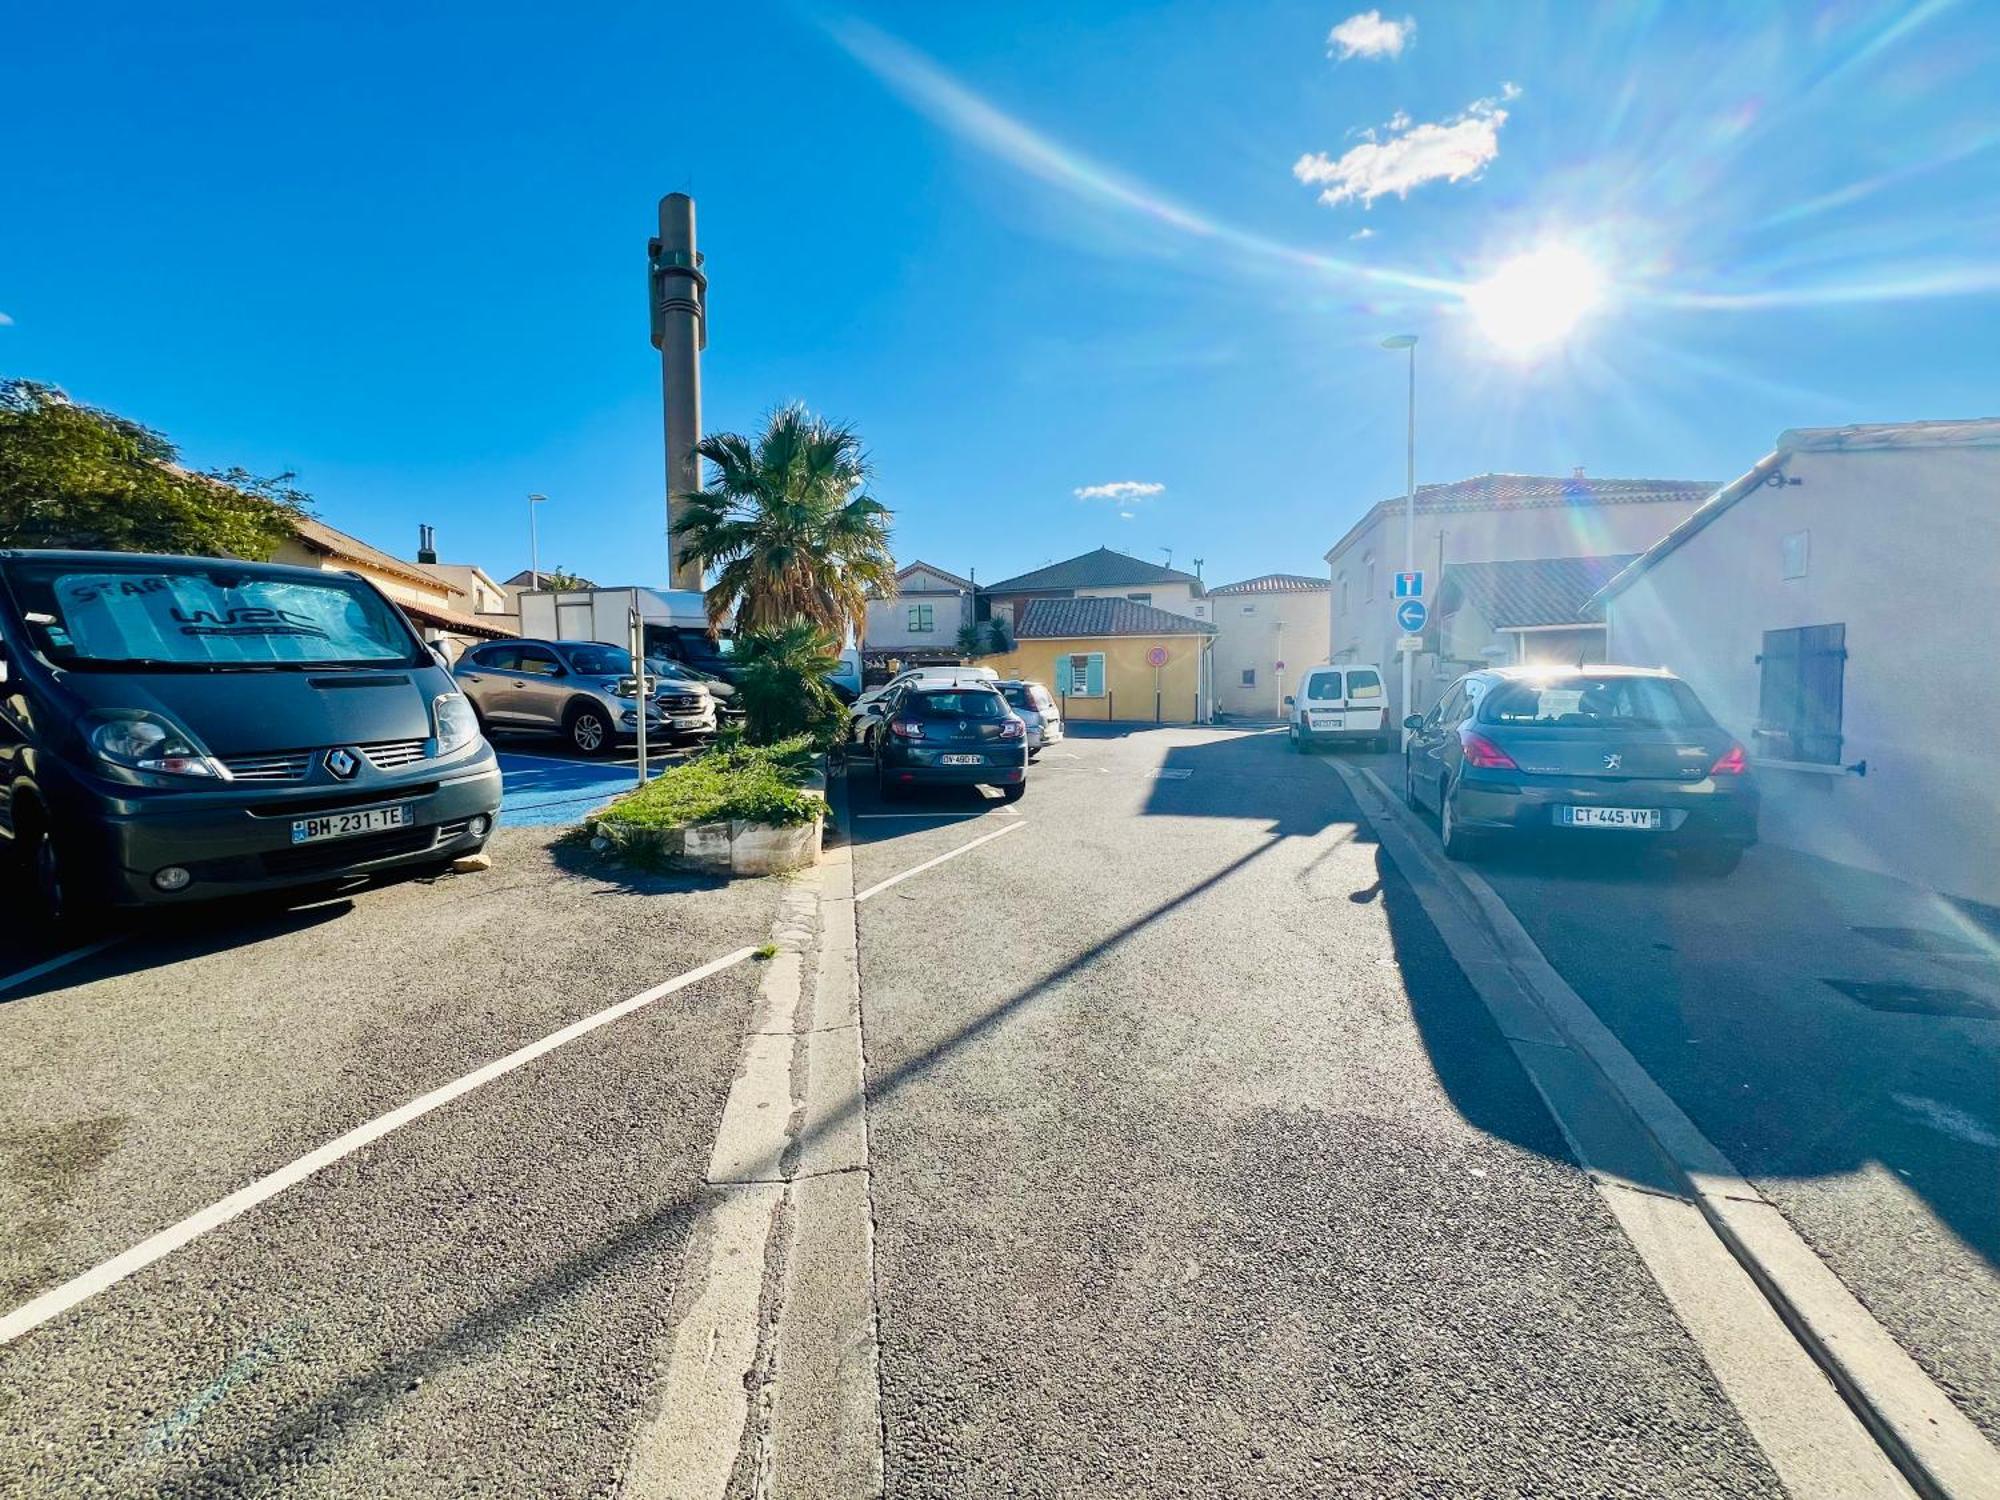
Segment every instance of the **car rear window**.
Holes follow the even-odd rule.
[[[1018,710],[1032,710],[1036,708],[1031,691],[1024,685],[1008,685],[999,690],[1009,705]]]
[[[1347,696],[1352,699],[1375,699],[1382,697],[1382,686],[1378,673],[1372,670],[1357,669],[1347,672]]]
[[[1320,671],[1309,675],[1302,691],[1305,698],[1318,700],[1335,699],[1341,697],[1341,674],[1336,671]]]
[[[1571,729],[1620,728],[1690,729],[1711,727],[1714,721],[1689,687],[1676,678],[1609,676],[1567,676],[1542,682],[1522,681],[1499,684],[1484,697],[1479,717],[1487,723]]]
[[[998,692],[982,689],[917,692],[911,695],[910,707],[920,717],[931,719],[969,719],[990,720],[1006,718],[1010,711]]]

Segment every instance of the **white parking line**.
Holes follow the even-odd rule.
[[[498,1060],[427,1093],[351,1131],[138,1244],[127,1251],[0,1317],[0,1345],[6,1344],[148,1266],[185,1245],[389,1133],[558,1048],[655,1001],[750,959],[754,950],[746,946],[565,1027]]]
[[[73,949],[15,973],[0,977],[0,992],[17,987],[107,949],[123,940],[122,936],[113,936]]]
[[[1026,820],[1010,823],[999,829],[968,841],[964,844],[888,878],[855,895],[856,902],[862,902],[915,875],[968,852],[972,849],[1025,827]]]

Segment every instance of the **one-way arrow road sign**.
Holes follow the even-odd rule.
[[[1427,608],[1420,599],[1408,598],[1397,605],[1395,615],[1398,625],[1407,633],[1414,634],[1422,631],[1427,621],[1428,615]]]

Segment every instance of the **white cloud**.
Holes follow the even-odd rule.
[[[1344,61],[1359,57],[1369,59],[1400,56],[1415,31],[1415,19],[1407,17],[1400,21],[1384,19],[1378,9],[1352,15],[1334,27],[1328,35],[1328,54]]]
[[[1499,132],[1509,116],[1500,103],[1519,97],[1520,90],[1510,83],[1504,86],[1500,97],[1477,100],[1458,116],[1445,122],[1413,124],[1399,114],[1385,129],[1389,133],[1365,132],[1366,139],[1335,159],[1322,152],[1303,154],[1293,166],[1293,176],[1304,185],[1321,185],[1320,201],[1333,206],[1356,198],[1368,207],[1376,198],[1392,194],[1405,198],[1412,189],[1435,180],[1457,181],[1474,178],[1499,154]]]
[[[1358,241],[1370,239],[1376,237],[1376,231],[1371,227],[1365,226],[1347,237],[1353,241]]]
[[[0,311],[0,327],[12,326],[14,322],[12,317]]]
[[[1120,519],[1130,520],[1135,518],[1135,512],[1129,511],[1120,511]]]
[[[1078,500],[1104,500],[1129,503],[1145,500],[1163,493],[1166,487],[1161,483],[1130,481],[1119,481],[1077,488],[1073,492]]]

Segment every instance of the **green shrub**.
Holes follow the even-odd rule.
[[[821,745],[830,745],[839,728],[843,709],[825,677],[838,665],[837,641],[830,633],[799,617],[788,626],[767,632],[745,632],[738,636],[737,651],[742,667],[738,684],[745,711],[747,740],[763,746],[805,734]]]
[[[662,828],[731,820],[742,820],[784,826],[813,822],[825,814],[824,800],[803,790],[814,750],[810,741],[802,735],[770,746],[741,745],[711,751],[667,770],[644,787],[618,800],[596,818],[599,823],[638,828]]]

